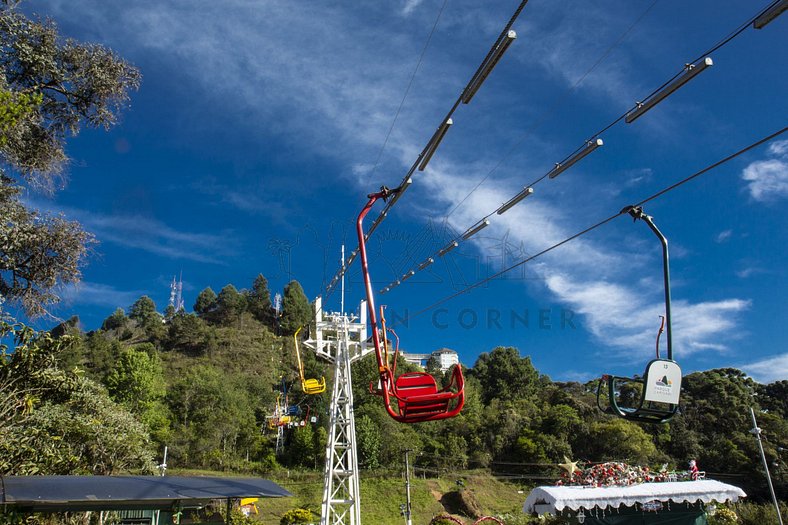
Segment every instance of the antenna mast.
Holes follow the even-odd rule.
[[[341,303],[340,312],[344,313],[345,311],[344,307],[345,289],[345,245],[343,244],[341,248],[341,263],[342,267],[341,288]]]

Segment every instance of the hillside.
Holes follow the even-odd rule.
[[[199,294],[194,313],[167,311],[162,315],[147,296],[109,315],[100,330],[84,333],[75,318],[48,333],[18,332],[28,340],[3,367],[2,382],[26,386],[6,399],[7,430],[0,445],[5,452],[2,474],[91,472],[96,474],[150,470],[168,446],[168,465],[182,469],[207,469],[251,475],[276,476],[284,470],[313,473],[320,480],[324,460],[329,393],[307,396],[300,391],[292,334],[312,319],[311,307],[295,280],[286,288],[282,313],[273,311],[263,275],[246,291],[227,284],[218,295],[208,288]],[[680,413],[667,425],[637,424],[599,412],[596,403],[596,383],[557,383],[535,369],[529,357],[510,347],[498,347],[481,354],[471,368],[466,368],[466,404],[460,416],[444,421],[405,425],[393,421],[366,387],[378,375],[372,355],[353,365],[356,430],[362,469],[401,473],[404,448],[412,449],[414,469],[453,480],[467,469],[557,480],[556,464],[566,457],[583,462],[619,461],[683,470],[691,458],[714,477],[740,485],[757,501],[768,497],[756,442],[749,432],[749,406],[756,407],[778,496],[788,498],[788,471],[780,455],[788,441],[788,381],[760,385],[737,369],[717,369],[687,375],[683,380]],[[276,405],[293,411],[297,425],[285,426],[277,448],[277,430],[269,425]],[[309,352],[303,353],[307,377],[324,377],[331,384],[331,369]],[[383,479],[365,487],[373,501],[377,490],[392,492],[397,482]],[[424,494],[449,490],[424,483]],[[424,512],[437,510],[429,498],[423,500]],[[41,457],[38,450],[57,444],[48,456]],[[629,387],[620,391],[624,398],[638,392]],[[105,426],[98,434],[92,426],[98,421]],[[433,371],[439,382],[447,379],[438,371]],[[399,371],[414,369],[402,361]]]

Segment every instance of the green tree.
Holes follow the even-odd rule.
[[[181,311],[175,315],[168,326],[167,345],[169,349],[176,350],[193,355],[201,355],[207,353],[211,348],[211,342],[214,329],[206,324],[201,318],[193,314],[186,314]]]
[[[313,514],[310,510],[302,508],[298,508],[296,509],[292,509],[284,513],[284,514],[280,520],[280,525],[286,525],[303,524],[312,523],[314,520]]]
[[[494,398],[502,400],[514,400],[535,395],[539,384],[539,374],[533,366],[530,357],[521,357],[517,349],[512,347],[497,347],[490,353],[481,353],[470,374],[478,379],[482,387],[482,396],[486,404]]]
[[[217,297],[214,291],[209,286],[199,293],[193,308],[196,313],[201,317],[206,318],[216,309],[217,303]]]
[[[152,403],[163,398],[165,393],[165,386],[162,365],[154,349],[152,354],[138,347],[125,350],[120,356],[115,366],[106,379],[106,384],[111,397],[117,402],[126,405],[135,413],[141,413]]]
[[[117,308],[113,313],[103,321],[101,329],[105,331],[122,329],[127,326],[128,321],[128,317],[126,317],[124,310],[121,308]]]
[[[150,326],[152,323],[161,323],[161,317],[158,313],[154,302],[149,296],[141,296],[129,309],[129,318],[134,320],[144,327]]]
[[[113,402],[101,386],[77,373],[59,368],[60,354],[69,351],[74,339],[68,335],[55,340],[46,332],[37,332],[27,327],[0,321],[0,349],[5,357],[0,360],[0,438],[0,473],[5,475],[60,474],[86,473],[105,474],[133,471],[150,471],[153,464],[148,433],[129,411]],[[6,342],[13,340],[14,352],[8,356]]]
[[[367,415],[363,415],[356,420],[356,431],[358,452],[361,465],[369,469],[375,469],[380,467],[380,453],[382,438],[379,428],[371,418]]]
[[[576,450],[584,457],[594,460],[602,461],[609,460],[624,460],[630,463],[645,465],[657,455],[656,447],[647,433],[637,424],[621,419],[602,421],[591,424],[588,436],[580,436],[575,441]]]
[[[292,434],[288,452],[291,465],[312,468],[314,455],[313,452],[313,430],[311,424],[306,424],[305,426],[296,428]]]
[[[0,295],[21,304],[30,315],[44,314],[46,306],[60,301],[55,291],[57,286],[77,283],[81,278],[81,268],[84,262],[88,246],[93,243],[93,235],[83,231],[79,223],[67,220],[62,216],[50,216],[27,208],[19,199],[21,188],[0,172]],[[0,162],[4,161],[0,146]]]
[[[266,279],[262,274],[258,274],[254,281],[251,289],[246,294],[248,308],[251,314],[259,321],[270,328],[274,327],[274,315],[268,283]]]
[[[293,280],[285,288],[282,302],[283,314],[282,312],[281,327],[284,334],[292,335],[299,327],[307,325],[312,319],[313,314],[311,305],[304,293],[299,281]]]
[[[121,110],[128,102],[129,91],[139,86],[140,72],[103,46],[61,39],[53,22],[32,20],[13,8],[14,2],[3,2],[0,6],[0,167],[0,294],[22,305],[29,314],[44,314],[46,306],[60,300],[56,291],[60,285],[78,283],[92,237],[80,225],[61,216],[42,214],[30,208],[19,199],[22,183],[52,192],[63,179],[62,175],[68,159],[65,150],[66,139],[77,134],[83,126],[108,128],[116,123]]]
[[[172,413],[176,415],[178,424],[172,431],[178,441],[173,448],[173,453],[194,465],[221,468],[240,450],[253,445],[258,432],[252,401],[246,393],[238,376],[228,376],[227,372],[211,365],[195,363],[183,372],[167,392],[167,400]]]
[[[215,316],[220,323],[227,324],[238,318],[246,309],[246,302],[244,296],[231,284],[227,284],[220,292],[217,298]]]

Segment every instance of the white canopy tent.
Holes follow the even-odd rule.
[[[544,486],[535,488],[526,499],[523,509],[527,514],[560,514],[565,511],[575,515],[584,508],[585,513],[600,511],[609,513],[618,509],[630,508],[646,512],[651,511],[669,511],[671,503],[678,507],[684,504],[688,505],[707,504],[714,502],[736,501],[747,495],[740,488],[713,480],[642,483],[638,485],[602,487],[574,486]]]

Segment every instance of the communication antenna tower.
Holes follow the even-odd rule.
[[[277,319],[280,315],[282,308],[282,296],[278,292],[275,294],[274,301],[274,307],[276,314]]]
[[[184,304],[182,296],[183,285],[182,278],[182,271],[177,281],[174,275],[170,286],[170,290],[169,305],[173,307],[176,312],[184,310]]]

